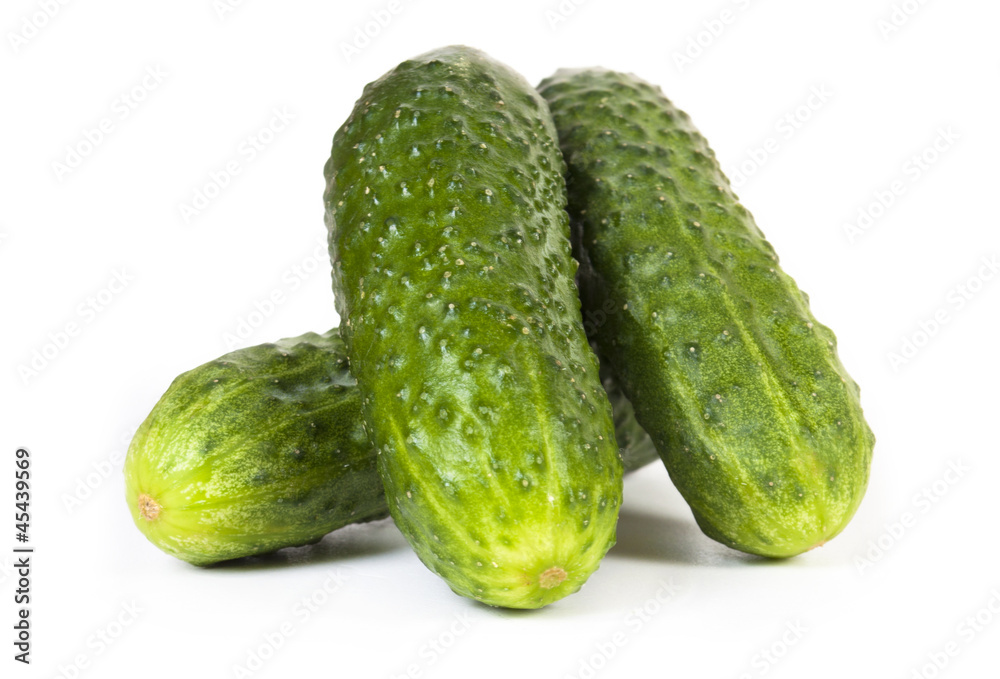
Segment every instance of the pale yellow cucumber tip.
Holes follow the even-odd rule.
[[[161,506],[150,496],[144,493],[139,495],[138,502],[139,515],[144,519],[150,521],[155,521],[158,517],[161,511]]]
[[[539,577],[538,584],[545,589],[551,589],[557,586],[567,579],[567,574],[562,568],[555,566],[543,572]]]

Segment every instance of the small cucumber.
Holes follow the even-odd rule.
[[[394,520],[423,562],[460,594],[498,607],[538,608],[578,590],[613,543],[622,490],[622,465],[616,448],[611,409],[583,328],[570,245],[562,162],[547,105],[519,75],[475,49],[450,46],[403,63],[367,87],[347,121],[336,133],[326,173],[325,201],[341,326],[363,398],[364,417],[379,454],[378,466]]]
[[[593,334],[635,409],[638,422],[649,432],[672,477],[706,535],[734,548],[771,557],[793,556],[837,536],[853,516],[867,487],[874,438],[863,416],[857,387],[838,360],[833,333],[810,314],[807,298],[779,266],[776,254],[731,189],[708,145],[687,116],[649,84],[633,76],[598,69],[560,72],[539,87],[551,107],[568,167],[568,189],[584,306],[597,319]]]
[[[126,499],[135,524],[148,539],[165,552],[198,566],[315,542],[329,532],[348,524],[384,518],[388,511],[375,467],[375,453],[360,422],[360,396],[336,330],[320,335],[313,333],[235,351],[187,372],[176,378],[139,428],[130,445],[125,463]]]

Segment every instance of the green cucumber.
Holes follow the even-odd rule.
[[[578,590],[613,543],[622,489],[622,466],[615,443],[611,409],[583,328],[570,244],[562,161],[546,104],[520,76],[475,49],[452,46],[406,61],[367,87],[345,124],[337,131],[326,169],[325,205],[342,331],[363,398],[362,413],[378,452],[378,468],[394,520],[419,557],[457,593],[498,607],[537,608]]]
[[[317,542],[327,533],[348,524],[387,517],[384,494],[375,469],[375,453],[360,420],[361,396],[350,373],[343,344],[335,330],[320,336],[313,333],[235,351],[178,376],[140,426],[129,447],[125,464],[126,498],[135,525],[157,548],[197,566]]]
[[[640,426],[635,418],[634,408],[620,387],[607,361],[598,354],[600,368],[599,375],[612,407],[616,439],[625,472],[629,472],[640,468],[659,458],[656,448],[646,431]]]
[[[833,332],[813,319],[806,296],[780,268],[776,254],[731,189],[707,143],[684,114],[651,85],[633,76],[596,69],[558,72],[539,86],[553,113],[568,168],[567,182],[584,307],[598,322],[591,323],[595,339],[636,410],[637,420],[650,434],[672,478],[705,534],[738,550],[773,557],[789,557],[824,543],[842,530],[854,514],[867,487],[874,438],[862,414],[858,388],[838,360]]]

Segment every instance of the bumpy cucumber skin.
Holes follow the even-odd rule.
[[[778,266],[778,259],[747,210],[738,201],[708,145],[683,112],[675,108],[658,89],[633,76],[596,69],[558,72],[539,86],[553,113],[568,166],[568,189],[584,306],[601,323],[593,323],[597,341],[636,409],[637,420],[649,432],[673,480],[708,537],[745,552],[773,557],[789,557],[821,544],[838,534],[853,516],[867,488],[874,438],[862,414],[858,388],[838,360],[833,332],[813,319],[807,298]]]
[[[406,61],[367,87],[348,120],[335,135],[324,197],[342,330],[363,397],[363,416],[379,452],[378,465],[393,518],[422,561],[457,593],[499,607],[538,608],[578,590],[613,543],[622,490],[622,472],[608,400],[599,380],[597,361],[586,340],[574,278],[561,158],[546,104],[520,76],[476,50],[452,46]]]
[[[178,376],[139,428],[130,445],[125,463],[126,497],[134,522],[147,538],[165,552],[198,566],[316,542],[325,534],[348,524],[387,517],[383,490],[376,473],[376,456],[360,418],[361,396],[350,373],[346,353],[336,329],[322,335],[313,333],[235,351]],[[141,504],[146,496],[156,505]]]

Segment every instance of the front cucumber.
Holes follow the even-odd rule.
[[[779,267],[777,257],[745,208],[739,204],[708,145],[689,120],[655,88],[633,76],[596,69],[560,72],[539,86],[553,113],[568,166],[568,185],[584,306],[598,318],[593,334],[636,411],[638,422],[649,432],[674,481],[706,534],[732,548],[773,557],[791,556],[821,544],[838,534],[853,516],[866,490],[874,438],[863,417],[858,389],[837,358],[834,334],[813,318],[806,297]]]
[[[339,312],[352,366],[362,393],[364,419],[378,451],[378,468],[394,520],[423,562],[460,594],[498,607],[538,608],[578,590],[613,543],[622,489],[622,465],[616,448],[611,410],[584,332],[571,255],[562,161],[546,104],[520,76],[476,50],[450,46],[404,62],[368,87],[335,137],[327,168],[325,202]]]

